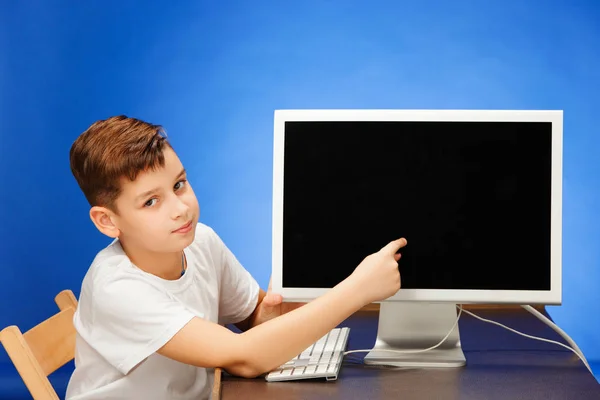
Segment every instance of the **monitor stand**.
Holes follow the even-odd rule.
[[[382,302],[380,306],[377,340],[375,346],[364,358],[364,363],[370,365],[382,365],[415,368],[439,368],[458,367],[466,365],[466,360],[460,344],[459,328],[458,323],[444,343],[435,349],[424,352],[413,352],[434,346],[444,338],[455,323],[457,316],[456,304],[450,303],[394,302]],[[380,350],[388,350],[413,351],[404,354],[384,351]]]

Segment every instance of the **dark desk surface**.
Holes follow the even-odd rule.
[[[497,326],[477,320],[463,313],[459,325],[463,349],[468,363],[463,368],[411,370],[366,366],[360,362],[364,354],[353,354],[346,356],[337,381],[295,381],[268,383],[262,378],[248,380],[224,375],[221,395],[223,400],[252,398],[257,399],[385,399],[394,398],[415,400],[422,399],[500,399],[504,400],[531,399],[600,399],[600,385],[575,355],[562,347],[522,337]],[[504,324],[525,333],[563,342],[561,338],[532,315],[521,309],[499,310],[487,310],[473,311],[478,315]],[[375,344],[378,312],[359,312],[341,325],[351,327],[348,349],[368,349]]]

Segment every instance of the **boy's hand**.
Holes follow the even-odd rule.
[[[397,251],[407,245],[406,239],[402,238],[391,242],[377,252],[366,257],[356,268],[349,278],[348,278],[365,298],[365,304],[383,300],[395,294],[400,289],[401,283],[398,262],[401,256]],[[270,280],[267,292],[257,306],[250,320],[250,327],[256,326],[300,307],[307,303],[284,303],[281,295],[272,292]]]
[[[255,326],[277,317],[300,307],[307,303],[299,303],[283,302],[283,297],[279,294],[273,293],[270,280],[266,295],[257,307],[255,311],[253,320],[251,325]]]
[[[400,289],[401,281],[398,265],[398,261],[401,256],[397,251],[407,245],[406,239],[402,238],[391,242],[384,247],[379,251],[368,256],[359,264],[349,278],[358,289],[358,293],[364,296],[365,303],[368,304],[377,301],[382,301],[393,295]]]

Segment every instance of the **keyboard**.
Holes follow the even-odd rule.
[[[347,344],[350,329],[345,327],[343,328],[335,328],[331,331],[291,360],[266,375],[265,379],[269,382],[288,381],[306,379],[312,379],[323,378],[327,380],[336,380],[342,363]]]

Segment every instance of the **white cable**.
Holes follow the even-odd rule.
[[[361,352],[369,352],[373,351],[380,352],[385,352],[400,353],[404,354],[409,353],[417,353],[426,352],[434,349],[438,347],[443,344],[453,331],[457,325],[459,321],[461,314],[463,310],[459,306],[459,311],[456,319],[452,327],[444,338],[440,342],[433,346],[425,349],[411,350],[404,350],[382,349],[372,349],[366,350],[366,349],[346,351],[344,355]]]
[[[585,358],[572,348],[559,342],[526,334],[523,333],[504,325],[495,321],[489,320],[481,317],[467,310],[462,310],[466,313],[484,322],[487,322],[501,327],[524,337],[549,343],[558,345],[563,347],[571,351],[577,355],[581,360],[593,376],[593,373],[591,369]],[[458,305],[459,308],[462,309],[462,306]]]
[[[572,348],[576,350],[579,357],[588,368],[590,369],[586,359],[581,349],[577,345],[571,337],[565,332],[556,324],[544,315],[530,305],[522,305],[523,308],[535,316],[551,328],[561,336]]]
[[[559,342],[526,334],[511,328],[498,322],[481,317],[469,311],[463,309],[461,305],[457,305],[459,312],[454,324],[445,337],[440,342],[433,346],[425,349],[413,350],[371,349],[367,349],[353,350],[344,352],[344,356],[353,353],[377,351],[377,352],[408,353],[418,353],[430,351],[440,346],[450,335],[458,323],[463,311],[475,318],[482,321],[499,326],[512,332],[527,338],[558,345],[571,351],[578,356],[589,371],[593,375],[592,370],[580,349],[570,337],[555,324],[532,307],[524,304],[523,308],[531,313],[549,326],[574,347],[570,347]]]

